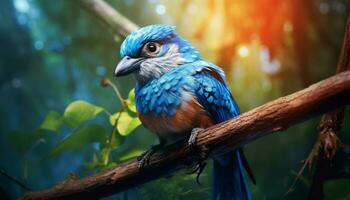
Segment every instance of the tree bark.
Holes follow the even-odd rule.
[[[235,118],[213,126],[199,133],[197,140],[197,144],[199,149],[210,157],[216,156],[232,150],[272,133],[284,130],[292,125],[303,121],[309,118],[336,108],[338,108],[350,103],[350,72],[344,72],[315,84],[303,90],[270,102],[243,114]],[[138,168],[138,160],[133,160],[107,171],[99,173],[93,176],[84,178],[80,180],[70,179],[50,189],[44,191],[27,193],[22,199],[75,199],[98,198],[107,196],[168,175],[182,169],[190,168],[199,158],[199,153],[190,150],[186,142],[182,141],[153,155],[150,161],[150,165],[145,169],[140,171]]]

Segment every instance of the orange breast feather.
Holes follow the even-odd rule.
[[[165,115],[156,116],[152,113],[146,114],[139,113],[139,117],[143,124],[154,133],[167,142],[175,141],[181,138],[188,136],[193,128],[206,128],[214,124],[213,120],[212,120],[208,114],[198,102],[195,98],[189,102],[184,101],[178,108],[174,116],[163,116]]]

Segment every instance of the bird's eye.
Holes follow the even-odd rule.
[[[145,44],[142,50],[142,52],[143,56],[148,57],[153,57],[157,56],[157,55],[159,52],[160,48],[160,44],[155,42],[149,42]]]
[[[156,44],[152,42],[151,42],[147,44],[147,50],[150,52],[156,52],[157,48]]]

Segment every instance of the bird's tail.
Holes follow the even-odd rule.
[[[214,165],[213,188],[213,200],[250,200],[251,198],[248,186],[243,173],[243,167],[240,152],[242,151],[236,150],[238,151],[231,152],[223,155],[218,158],[214,159]]]

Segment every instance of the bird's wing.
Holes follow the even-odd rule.
[[[226,84],[224,78],[219,72],[212,68],[204,68],[199,72],[194,75],[197,84],[195,95],[200,103],[210,115],[215,122],[218,123],[225,121],[239,115],[239,109]]]
[[[211,68],[209,67],[202,70],[194,75],[197,83],[195,94],[199,102],[205,109],[216,123],[222,122],[232,118],[240,114],[239,108],[227,86],[225,82],[225,78],[222,74],[221,71],[217,71],[217,68]],[[243,162],[242,163],[252,181],[255,185],[255,179],[252,171],[247,161],[242,149],[239,149],[239,153],[241,156]]]

